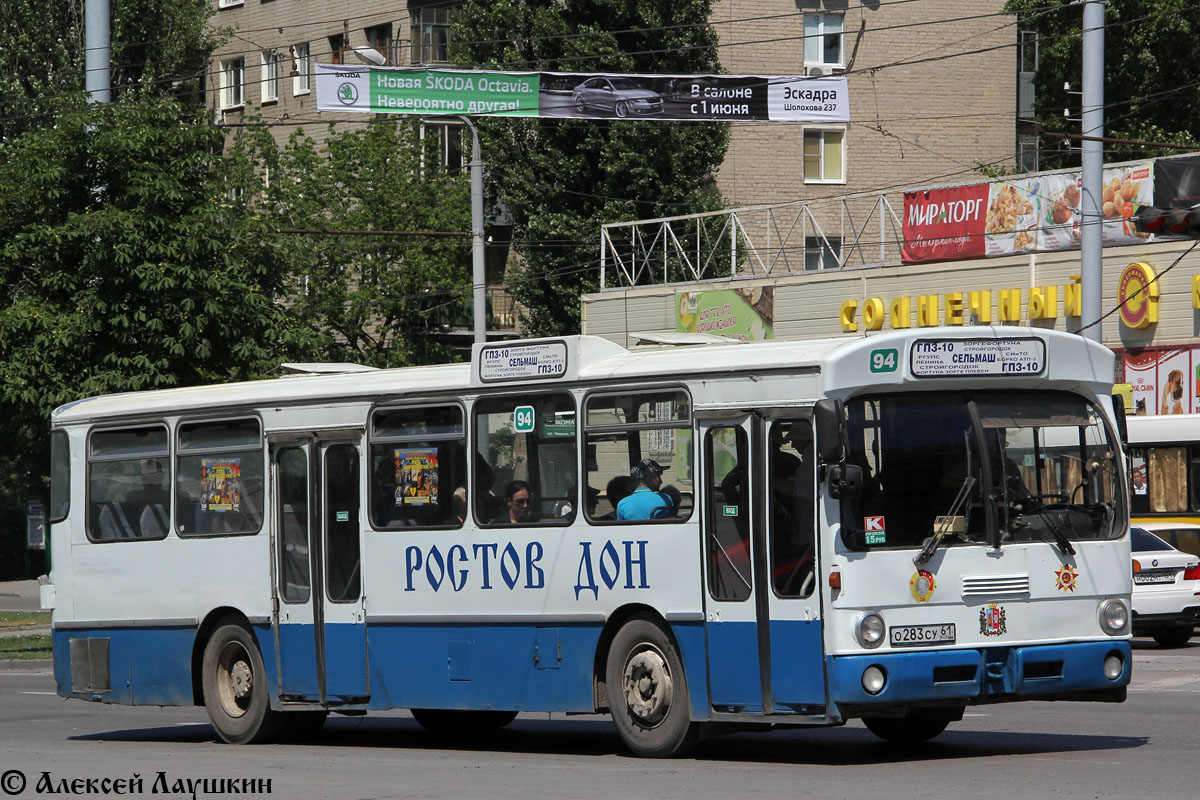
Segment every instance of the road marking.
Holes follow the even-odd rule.
[[[58,692],[40,691],[21,691],[20,694],[27,695],[39,695],[56,696]]]

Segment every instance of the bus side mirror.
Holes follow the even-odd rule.
[[[843,422],[843,402],[837,399],[822,399],[817,402],[814,411],[818,452],[821,462],[828,464],[834,464],[843,461],[845,456],[845,428]]]
[[[1120,439],[1123,448],[1127,448],[1128,438],[1128,433],[1126,415],[1126,409],[1123,395],[1115,392],[1112,396],[1113,408],[1116,424]]]
[[[834,499],[854,499],[860,496],[862,487],[863,475],[862,469],[859,465],[851,464],[833,464],[828,471],[828,484],[830,496]]]

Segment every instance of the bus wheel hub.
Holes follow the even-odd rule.
[[[648,726],[656,725],[664,719],[670,707],[672,692],[672,680],[665,659],[655,650],[639,652],[628,661],[624,674],[624,691],[628,708],[641,724]]]
[[[231,668],[230,673],[230,677],[235,697],[240,699],[246,697],[251,692],[252,686],[252,674],[249,665],[244,661],[238,660]]]

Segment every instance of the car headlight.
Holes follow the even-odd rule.
[[[883,618],[878,612],[870,611],[860,615],[855,624],[854,631],[857,641],[865,648],[872,649],[882,645],[886,628]]]
[[[1121,599],[1111,598],[1100,603],[1098,614],[1100,624],[1105,633],[1109,635],[1119,635],[1126,632],[1129,622],[1129,609]]]

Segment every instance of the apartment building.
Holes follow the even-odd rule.
[[[880,191],[971,180],[986,165],[1037,167],[1018,146],[1018,75],[1028,87],[1029,55],[1036,47],[1022,37],[1015,17],[1003,14],[1003,0],[967,4],[944,0],[714,0],[711,21],[718,35],[722,66],[727,74],[848,76],[851,123],[842,125],[765,122],[731,122],[731,143],[717,182],[731,207],[805,202],[803,255],[796,254],[797,270],[832,269],[843,263],[847,224],[886,212],[876,208]],[[314,122],[307,130],[317,135],[332,118],[363,124],[364,116],[317,113],[311,68],[316,63],[360,63],[356,48],[370,47],[393,66],[446,62],[454,0],[355,0],[334,4],[303,0],[218,0],[214,24],[236,31],[212,59],[217,90],[209,94],[214,113],[232,123],[248,113],[292,123]],[[423,135],[437,137],[444,162],[452,169],[463,165],[460,123],[430,118],[422,123]],[[777,221],[755,221],[746,216],[747,235],[763,237]],[[280,126],[275,136],[285,140],[292,127]],[[1025,106],[1033,101],[1022,91]]]

